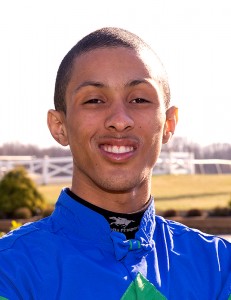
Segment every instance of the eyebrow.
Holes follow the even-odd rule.
[[[80,90],[85,87],[89,87],[104,88],[108,88],[109,86],[101,82],[93,81],[86,81],[84,82],[83,82],[75,88],[74,93],[76,93]],[[148,80],[144,79],[134,79],[136,80],[132,80],[125,84],[124,87],[133,87],[141,84],[145,84],[149,86],[153,86],[152,85]]]
[[[74,93],[78,92],[78,91],[84,87],[92,86],[93,87],[101,88],[106,87],[106,85],[100,82],[92,81],[87,81],[83,82],[75,88]]]
[[[146,79],[137,79],[135,80],[130,81],[124,86],[127,87],[131,87],[136,86],[140,84],[145,84],[151,86],[153,85]]]

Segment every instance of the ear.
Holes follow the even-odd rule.
[[[67,133],[64,121],[65,119],[64,113],[52,109],[48,111],[47,118],[47,123],[50,131],[53,137],[57,142],[63,146],[67,146],[69,144],[68,141]]]
[[[171,106],[166,112],[166,119],[164,128],[163,135],[162,143],[164,144],[168,142],[171,138],[175,131],[176,126],[178,121],[178,108],[174,106]]]

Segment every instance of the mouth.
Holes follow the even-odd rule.
[[[121,146],[113,145],[109,145],[103,144],[105,145],[101,145],[101,149],[106,152],[110,153],[119,154],[123,154],[127,153],[132,152],[134,151],[134,147],[132,146]]]
[[[134,139],[117,139],[111,138],[113,139],[106,139],[102,142],[100,143],[99,148],[101,152],[102,155],[106,158],[113,161],[125,161],[129,159],[134,156],[138,147],[138,141]]]

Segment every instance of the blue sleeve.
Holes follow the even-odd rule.
[[[4,267],[2,262],[0,265],[0,300],[6,300],[4,299],[15,300],[25,300],[20,295],[20,294],[15,285],[15,282],[12,281],[15,279],[11,278],[9,268],[6,267],[6,263],[4,255],[1,255],[1,251],[0,253],[0,259],[3,263],[4,260]]]
[[[231,300],[231,273],[230,273],[227,279],[223,289],[218,299],[221,300]]]

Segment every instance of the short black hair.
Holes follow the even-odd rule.
[[[141,38],[134,34],[126,30],[119,28],[110,27],[106,27],[95,31],[82,38],[66,55],[63,59],[59,67],[57,74],[55,86],[54,99],[55,110],[66,112],[66,103],[65,99],[66,89],[72,74],[73,65],[75,58],[82,54],[98,48],[119,47],[123,47],[138,51],[143,48],[148,49],[152,51],[156,57],[156,59],[161,66],[161,74],[159,74],[158,78],[162,86],[164,93],[164,98],[166,107],[170,106],[169,105],[170,99],[170,90],[166,73],[162,64],[156,54],[149,45],[144,42]]]

